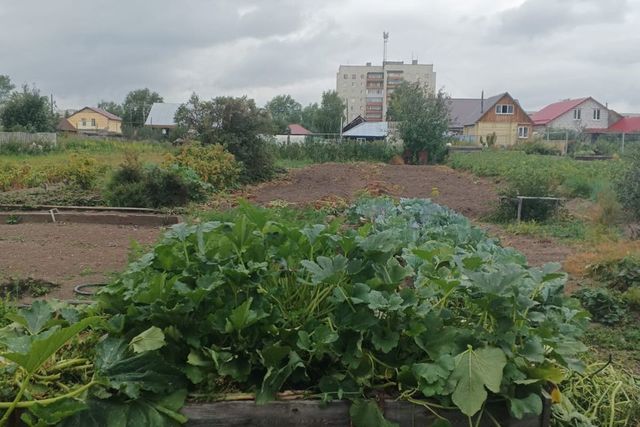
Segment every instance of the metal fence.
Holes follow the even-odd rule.
[[[34,143],[47,144],[51,144],[53,145],[57,144],[57,133],[38,133],[16,132],[0,132],[0,144],[13,143],[17,143],[30,144]]]

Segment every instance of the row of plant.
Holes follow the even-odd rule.
[[[273,143],[271,147],[276,159],[283,160],[306,161],[313,163],[336,162],[365,161],[384,162],[388,162],[395,156],[399,154],[399,148],[385,141],[353,141],[355,140],[332,141],[314,140],[310,139],[303,142],[297,142],[277,144]]]
[[[229,152],[219,145],[201,146],[195,143],[183,146],[180,150],[165,151],[163,156],[153,162],[144,162],[147,158],[143,150],[135,149],[118,153],[125,160],[118,166],[105,163],[81,153],[86,151],[80,146],[74,147],[73,152],[61,159],[56,156],[51,161],[43,162],[24,161],[7,163],[0,172],[0,190],[22,187],[31,188],[43,185],[55,184],[52,190],[10,192],[0,196],[3,203],[52,204],[69,201],[73,204],[82,204],[86,201],[93,205],[103,203],[115,206],[150,207],[154,208],[182,206],[192,201],[203,201],[213,191],[219,191],[237,185],[241,180],[242,167]],[[94,150],[93,142],[88,147]]]
[[[545,392],[560,400],[558,387],[585,369],[578,356],[586,348],[578,341],[588,318],[575,301],[564,296],[565,275],[555,266],[529,268],[521,254],[501,247],[458,214],[424,200],[365,199],[328,225],[305,225],[272,216],[268,210],[247,206],[235,212],[234,220],[174,226],[151,252],[141,257],[99,294],[97,303],[85,309],[41,303],[6,317],[13,322],[0,331],[2,389],[4,418],[18,408],[26,422],[72,426],[174,425],[185,420],[179,411],[185,400],[213,401],[235,393],[252,393],[259,405],[275,399],[278,392],[292,390],[307,398],[353,400],[351,417],[355,426],[389,426],[371,397],[380,395],[419,403],[437,415],[444,409],[457,409],[470,418],[491,417],[487,402],[503,401],[515,419],[541,413]],[[600,412],[584,414],[563,414],[563,425],[575,425],[578,415],[597,424]]]

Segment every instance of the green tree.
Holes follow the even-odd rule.
[[[51,106],[48,97],[42,96],[37,88],[24,85],[21,91],[13,92],[4,106],[0,115],[0,119],[5,129],[13,131],[44,132],[54,131],[56,122],[57,116],[51,113]]]
[[[124,109],[122,105],[112,101],[107,101],[103,100],[98,103],[98,108],[102,109],[115,115],[122,118],[124,115]]]
[[[175,117],[177,125],[194,132],[203,144],[213,144],[217,143],[223,145],[243,166],[243,181],[248,182],[264,181],[272,177],[274,173],[274,160],[268,149],[264,135],[269,134],[272,130],[272,124],[268,112],[256,106],[255,101],[244,96],[239,98],[229,97],[218,97],[208,101],[203,101],[194,93],[188,103],[181,106],[178,110]]]
[[[289,95],[278,95],[268,102],[265,107],[270,114],[273,121],[274,131],[279,134],[286,132],[288,124],[297,124],[302,122],[302,105],[296,101]]]
[[[328,91],[323,92],[321,104],[315,115],[315,123],[318,133],[335,134],[340,133],[342,121],[344,120],[345,104],[335,91]]]
[[[447,133],[449,121],[449,111],[448,107],[449,97],[441,90],[435,95],[422,86],[416,83],[403,82],[394,92],[391,97],[387,114],[387,120],[399,122],[398,129],[399,135],[403,142],[409,162],[418,163],[421,159],[421,153],[426,153],[430,162],[439,162],[444,159],[446,152]]]
[[[11,92],[15,87],[12,83],[10,77],[7,75],[0,75],[0,106],[5,103],[8,99]]]
[[[318,103],[312,103],[302,109],[301,116],[301,122],[302,126],[309,130],[313,132],[318,132],[318,127],[317,129],[316,122],[317,116],[319,109]]]
[[[131,129],[131,128],[135,129],[143,126],[145,122],[152,105],[155,103],[163,102],[163,98],[157,93],[151,91],[147,88],[132,91],[128,93],[122,106],[123,120],[123,126]]]

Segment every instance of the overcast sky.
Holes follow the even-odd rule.
[[[620,112],[640,112],[640,0],[211,0],[120,0],[79,2],[68,0],[0,0],[0,74],[8,74],[16,84],[33,83],[46,94],[53,93],[60,108],[75,108],[105,100],[121,101],[129,90],[146,87],[159,92],[167,102],[184,102],[193,91],[204,97],[247,94],[261,105],[276,94],[288,93],[304,104],[319,100],[323,90],[335,89],[338,65],[382,62],[382,31],[390,31],[389,59],[410,61],[412,56],[422,63],[434,63],[438,85],[455,97],[478,97],[483,88],[487,96],[509,90],[530,111],[562,98],[592,96]]]

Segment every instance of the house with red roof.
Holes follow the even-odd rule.
[[[313,133],[299,124],[289,124],[285,133],[280,135],[275,136],[277,142],[282,143],[294,143],[305,142],[306,138],[313,135]]]
[[[568,130],[596,134],[606,132],[611,125],[622,117],[601,103],[590,97],[585,97],[576,99],[568,99],[548,105],[531,116],[534,124],[534,130],[542,134],[548,130]]]
[[[627,116],[629,117],[624,117],[608,128],[608,133],[625,134],[640,134],[640,116]]]

